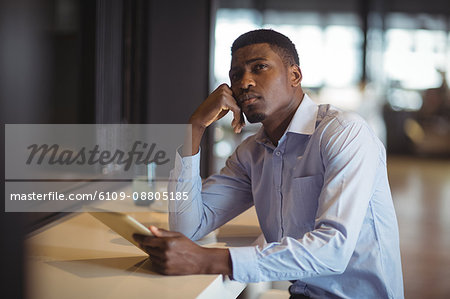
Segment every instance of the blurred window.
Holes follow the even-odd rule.
[[[423,15],[416,16],[397,13],[387,14],[386,21],[387,29],[385,33],[385,48],[383,60],[383,69],[388,82],[394,82],[403,88],[420,90],[439,87],[442,83],[442,78],[438,71],[445,71],[449,65],[446,52],[450,42],[447,36],[445,18],[437,16]]]
[[[332,87],[344,87],[357,84],[360,77],[361,48],[363,37],[356,14],[348,13],[322,15],[317,13],[290,13],[273,11],[261,12],[250,9],[219,9],[217,13],[215,32],[214,70],[216,85],[225,82],[229,82],[228,71],[230,66],[231,54],[230,50],[232,42],[242,33],[259,28],[271,28],[284,34],[290,38],[296,46],[299,54],[303,77],[302,85],[306,87],[317,88],[326,85]]]

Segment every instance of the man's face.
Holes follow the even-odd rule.
[[[231,88],[235,98],[242,111],[246,116],[247,120],[252,123],[269,121],[275,118],[288,108],[293,96],[293,90],[289,80],[288,68],[277,53],[272,50],[269,44],[261,43],[243,47],[236,51],[232,58],[230,73]]]

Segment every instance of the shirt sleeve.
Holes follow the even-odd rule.
[[[175,161],[175,166],[171,173],[169,181],[169,192],[175,192],[179,194],[184,192],[188,195],[186,200],[177,200],[169,202],[169,225],[171,230],[177,231],[182,233],[193,240],[197,240],[219,227],[249,208],[253,205],[253,201],[250,182],[249,178],[245,170],[239,162],[237,150],[228,159],[225,166],[220,173],[209,177],[203,184],[199,173],[200,159],[200,152],[193,156],[181,157],[177,150]]]
[[[233,270],[233,279],[244,282],[253,282],[275,280],[294,280],[311,277],[338,274],[344,272],[355,249],[356,243],[374,190],[375,182],[377,178],[377,169],[384,160],[380,154],[384,151],[375,136],[365,123],[354,121],[344,126],[339,123],[330,126],[323,134],[320,147],[324,172],[324,181],[318,200],[318,207],[315,217],[314,229],[299,239],[284,237],[280,241],[261,246],[234,248],[230,248]]]

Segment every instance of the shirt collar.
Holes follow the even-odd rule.
[[[305,93],[302,101],[296,111],[292,119],[283,136],[288,132],[306,135],[311,135],[315,132],[316,121],[318,113],[318,105]],[[264,131],[264,127],[262,126],[256,134],[256,141],[263,144],[267,143],[271,143]]]
[[[306,135],[312,135],[315,130],[316,122],[318,111],[318,105],[305,93],[302,101],[295,113],[286,131],[289,132]]]

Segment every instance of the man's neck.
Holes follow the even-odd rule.
[[[283,135],[290,123],[296,111],[303,100],[304,96],[303,91],[299,97],[300,101],[292,100],[292,105],[288,106],[284,115],[278,115],[272,120],[268,120],[263,122],[263,126],[266,134],[273,144],[276,146],[278,145],[278,142]]]

